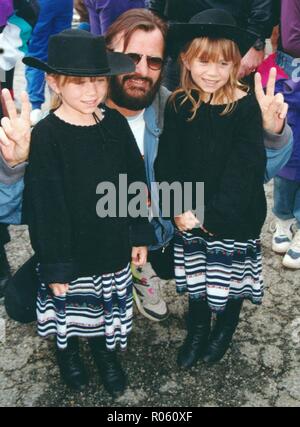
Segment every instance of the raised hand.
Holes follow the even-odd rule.
[[[279,92],[276,96],[275,93],[276,76],[277,72],[276,68],[271,68],[269,76],[265,94],[262,84],[261,75],[258,73],[255,74],[255,91],[257,100],[260,106],[262,112],[263,122],[264,129],[270,132],[278,134],[282,132],[284,125],[285,120],[288,110],[288,104],[284,102],[284,96]]]
[[[21,99],[22,106],[20,115],[18,115],[14,102],[8,90],[4,89],[2,92],[2,96],[6,106],[8,117],[4,117],[1,121],[0,134],[0,148],[3,156],[7,163],[12,167],[27,160],[28,159],[31,135],[30,118],[31,105],[26,92],[22,92]]]

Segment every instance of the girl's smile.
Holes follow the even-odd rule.
[[[210,94],[216,92],[226,84],[230,78],[233,66],[232,62],[226,62],[221,58],[219,62],[203,61],[199,58],[195,58],[186,66],[190,69],[191,76],[195,84],[203,91]]]

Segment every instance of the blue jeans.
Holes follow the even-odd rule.
[[[274,179],[274,204],[273,211],[274,215],[280,219],[285,220],[295,218],[297,222],[298,229],[300,229],[300,182],[293,181],[280,177],[276,176]]]
[[[71,27],[73,12],[73,0],[39,0],[40,10],[38,21],[34,29],[29,43],[28,56],[33,56],[38,58],[43,61],[47,61],[48,55],[48,45],[49,37]],[[26,67],[26,71],[27,89],[29,94],[29,98],[33,109],[40,108],[45,100],[44,89],[45,91],[45,76],[44,72],[34,68]]]

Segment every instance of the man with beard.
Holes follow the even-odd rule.
[[[136,65],[136,72],[111,79],[109,99],[107,101],[108,106],[116,109],[127,118],[141,153],[144,158],[148,183],[155,182],[154,167],[160,135],[163,129],[164,111],[170,92],[160,85],[162,74],[166,31],[166,26],[162,20],[146,9],[131,9],[118,18],[110,28],[106,37],[107,45],[110,50],[128,53]],[[149,248],[149,263],[140,271],[134,271],[136,303],[140,311],[147,317],[156,321],[165,319],[168,314],[167,307],[160,294],[159,279],[170,279],[174,278],[173,259],[173,247],[172,242],[174,229],[172,223],[159,217],[151,219],[157,238],[157,244]],[[292,147],[292,135],[289,127],[284,125],[284,118],[286,114],[286,106],[281,95],[274,96],[275,76],[272,72],[268,86],[268,92],[265,96],[258,78],[257,85],[257,98],[262,110],[265,129],[265,143],[268,161],[265,180],[271,179],[288,160]],[[0,131],[0,147],[6,162],[13,164],[14,168],[0,164],[0,209],[1,207],[1,185],[4,173],[13,179],[15,167],[20,168],[21,160],[14,161],[14,147],[18,148],[29,143],[29,108],[25,98],[22,109],[23,115],[18,118],[13,102],[6,92],[5,97],[12,120],[3,122]],[[9,305],[11,315],[17,320],[21,317],[19,312],[14,311],[15,298],[14,293],[26,289],[33,280],[35,263],[32,258],[18,271],[8,287],[11,297]],[[5,185],[6,199],[9,195],[12,200],[16,201],[16,191]],[[158,204],[155,195],[151,193],[151,205]],[[18,221],[19,212],[16,208],[13,216],[14,222]],[[26,159],[22,152],[22,161]],[[28,312],[25,317],[29,319]]]

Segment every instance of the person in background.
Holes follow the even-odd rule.
[[[29,44],[28,54],[45,61],[47,60],[48,43],[49,37],[71,27],[73,15],[73,0],[39,0],[40,11],[37,23],[32,34]],[[32,105],[31,120],[32,125],[35,125],[42,117],[42,112],[41,107],[45,100],[45,72],[30,67],[26,67],[25,73],[27,82],[27,89],[29,94],[29,98]]]
[[[121,14],[130,9],[138,8],[142,8],[146,7],[146,0],[124,0],[120,1],[112,0],[84,0],[86,6],[88,10],[90,20],[91,30],[92,34],[104,35],[109,27]]]
[[[80,20],[80,22],[78,28],[79,29],[83,30],[88,31],[90,32],[91,28],[90,29],[89,18],[89,14],[87,10],[87,8],[84,2],[84,0],[74,0],[74,7],[79,16]]]
[[[27,1],[23,0],[2,0],[0,11],[0,45],[3,50],[0,59],[0,68],[3,73],[4,81],[0,82],[0,90],[5,88],[9,90],[12,97],[14,96],[13,89],[13,82],[15,65],[18,59],[25,55],[27,49],[27,43],[38,16],[39,9],[36,0]],[[5,245],[10,241],[10,237],[7,224],[0,223],[0,298],[3,296],[6,285],[11,276],[10,269],[5,250]],[[2,101],[2,97],[0,95],[0,121],[6,114],[5,105]]]
[[[274,180],[274,203],[273,212],[276,218],[272,243],[272,248],[276,253],[284,254],[283,261],[283,266],[294,269],[300,269],[300,124],[300,82],[299,61],[296,59],[300,57],[300,3],[296,0],[281,0],[280,38],[279,45],[276,57],[277,64],[283,69],[289,78],[280,80],[276,83],[276,90],[284,94],[286,101],[289,105],[288,122],[292,128],[294,139],[294,145],[293,152],[289,161],[277,175]]]

